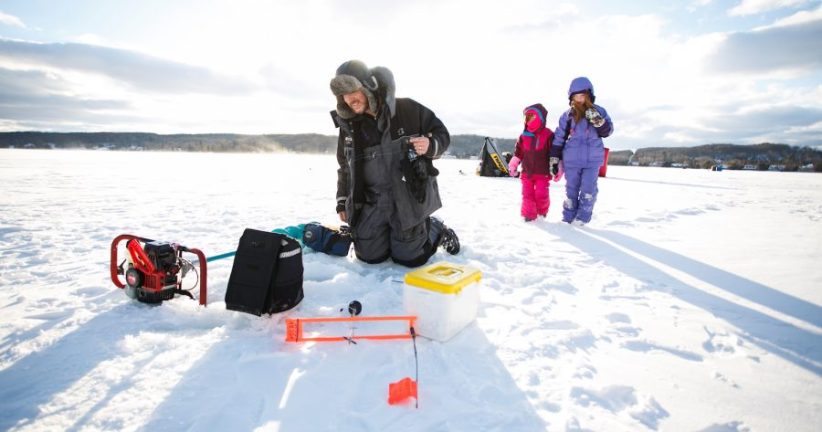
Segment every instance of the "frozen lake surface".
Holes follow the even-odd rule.
[[[600,192],[592,223],[580,229],[559,222],[565,183],[552,183],[549,219],[527,224],[519,216],[519,180],[475,177],[475,161],[437,160],[444,207],[437,214],[459,233],[463,252],[453,257],[440,250],[432,259],[471,265],[482,271],[480,311],[476,322],[446,343],[418,338],[420,407],[387,405],[387,385],[414,373],[413,347],[408,341],[313,344],[285,344],[285,317],[340,316],[339,309],[355,299],[363,303],[363,315],[402,314],[402,279],[407,269],[389,262],[377,265],[305,251],[304,302],[288,313],[261,318],[226,310],[223,299],[232,259],[216,261],[208,266],[209,304],[205,308],[181,296],[156,308],[133,302],[111,283],[108,273],[110,243],[116,235],[128,233],[202,249],[209,256],[234,250],[245,227],[266,230],[312,221],[335,223],[336,161],[333,156],[306,155],[0,150],[0,430],[234,430],[333,431],[392,430],[463,431],[605,430],[816,431],[822,421],[822,174],[691,170],[611,166],[599,183]]]

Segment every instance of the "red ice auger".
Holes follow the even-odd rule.
[[[199,304],[205,306],[207,302],[207,275],[206,258],[200,250],[172,243],[156,241],[128,234],[118,235],[112,242],[110,270],[112,282],[119,288],[125,289],[125,293],[130,297],[144,303],[158,304],[179,294],[194,298],[190,291],[199,284],[200,288]],[[127,257],[117,266],[119,242],[126,240]],[[182,279],[191,272],[198,278],[190,288],[183,289]],[[199,262],[199,275],[193,263],[182,256],[183,252],[197,255]],[[126,284],[121,282],[118,275],[125,275]]]

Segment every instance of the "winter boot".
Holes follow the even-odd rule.
[[[454,255],[458,254],[460,250],[460,243],[458,238],[454,230],[446,227],[444,227],[440,240],[440,244],[449,254]]]
[[[441,246],[450,254],[455,255],[459,252],[460,248],[459,240],[454,230],[449,228],[438,218],[433,216],[428,218],[429,235],[434,248]]]

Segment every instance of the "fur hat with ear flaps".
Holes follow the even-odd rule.
[[[382,67],[377,67],[370,69],[360,60],[350,60],[339,66],[334,77],[330,83],[330,89],[337,99],[337,112],[342,118],[349,119],[357,116],[348,106],[343,99],[344,95],[360,90],[365,94],[371,110],[378,112],[381,102],[385,102],[389,110],[389,115],[393,116],[395,109],[395,98],[394,94],[395,88],[393,74],[389,69]]]

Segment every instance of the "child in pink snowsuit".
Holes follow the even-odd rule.
[[[553,140],[553,132],[546,125],[547,111],[542,104],[534,104],[524,109],[524,131],[517,140],[514,155],[509,163],[509,171],[512,177],[516,175],[518,165],[522,167],[522,172],[520,176],[522,187],[522,195],[521,214],[526,222],[535,220],[537,216],[546,217],[550,205],[549,190],[549,182],[551,178],[549,163],[550,148]]]

